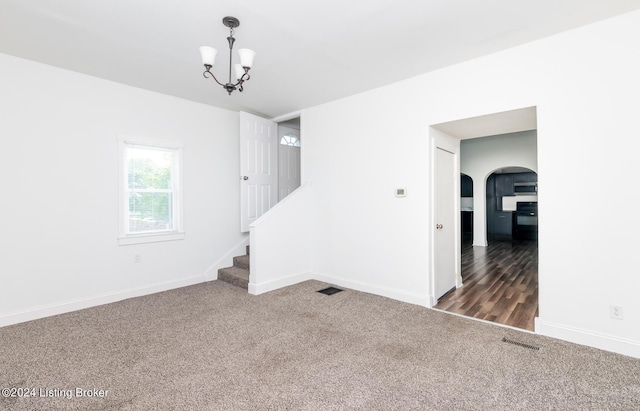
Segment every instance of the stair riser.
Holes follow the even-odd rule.
[[[250,261],[248,257],[249,256],[239,256],[233,258],[233,265],[240,268],[248,270],[250,270]]]
[[[233,285],[244,289],[248,289],[248,280],[233,275],[223,269],[220,269],[218,275],[218,280],[224,281]]]
[[[246,246],[247,255],[234,257],[233,260],[233,266],[224,268],[218,270],[218,279],[244,289],[248,289],[250,264],[249,250],[249,246]]]

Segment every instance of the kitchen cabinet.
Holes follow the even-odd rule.
[[[524,173],[519,173],[513,174],[514,179],[514,183],[520,183],[537,182],[537,174],[533,172],[522,172]]]
[[[465,233],[472,234],[473,230],[473,212],[471,211],[462,211],[461,214],[461,226],[463,235]]]
[[[513,217],[512,219],[513,212],[508,212],[500,211],[495,214],[494,218],[493,231],[491,234],[504,235],[512,235],[512,227]]]
[[[514,174],[497,174],[495,177],[495,193],[496,197],[511,196],[515,195],[514,190]]]
[[[515,173],[495,174],[495,191],[497,197],[510,196],[515,195],[514,188],[514,183],[522,183],[537,182],[537,174],[533,172],[526,172],[522,173]]]

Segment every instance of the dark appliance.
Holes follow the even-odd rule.
[[[517,182],[519,183],[514,183],[513,187],[515,196],[516,195],[537,195],[537,183],[535,182]]]
[[[516,210],[513,214],[513,223],[512,225],[513,237],[517,239],[537,239],[538,229],[538,206],[537,202],[516,202]]]

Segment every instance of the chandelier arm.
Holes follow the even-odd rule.
[[[246,71],[242,76],[242,77],[238,79],[237,83],[233,84],[232,85],[235,87],[242,87],[242,84],[250,79],[250,74],[249,76],[248,71]],[[232,83],[228,83],[230,84]],[[224,84],[223,86],[225,86]]]
[[[234,85],[237,86],[241,86],[242,84],[250,79],[250,77],[246,71],[238,80],[238,82]]]
[[[225,84],[222,83],[218,81],[214,74],[210,71],[209,70],[205,70],[203,73],[203,77],[207,78],[211,78],[216,81],[219,85],[225,87]]]

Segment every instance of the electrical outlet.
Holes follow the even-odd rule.
[[[623,318],[623,307],[618,305],[610,305],[610,317],[614,319],[617,319],[622,320]]]
[[[141,255],[139,254],[135,254],[133,258],[133,262],[136,263],[141,263]]]

